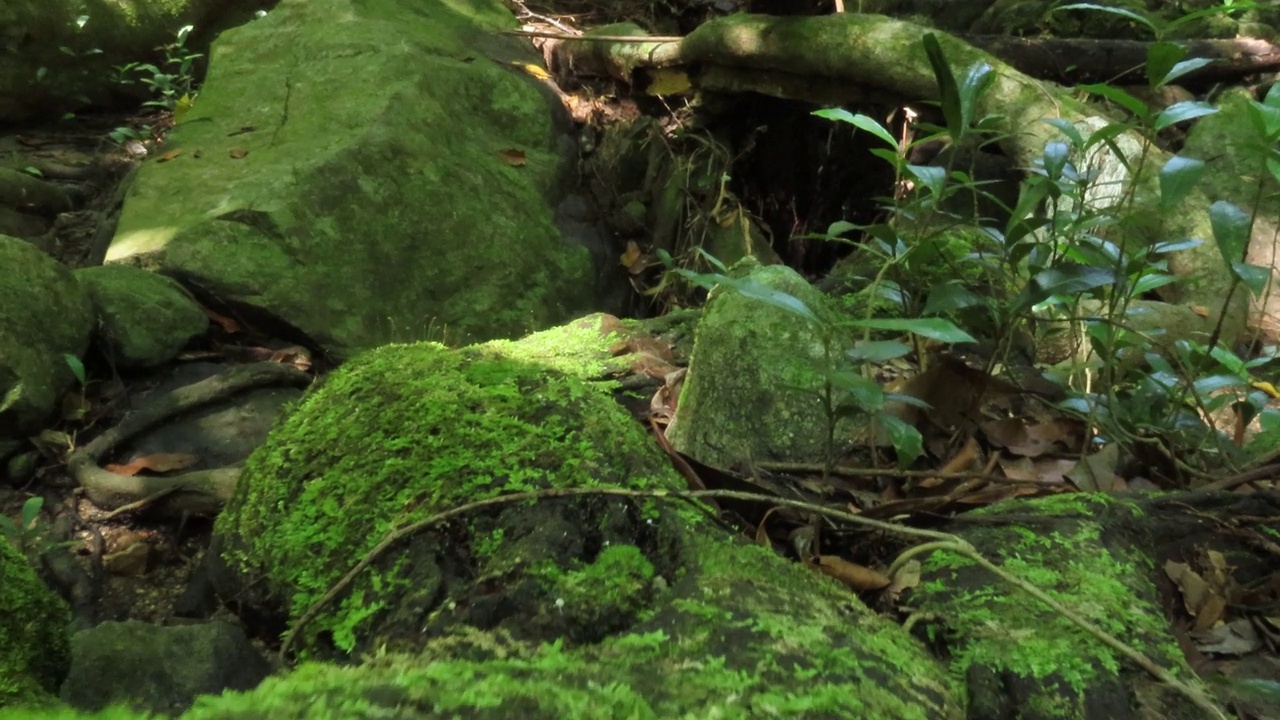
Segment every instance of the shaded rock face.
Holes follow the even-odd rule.
[[[6,236],[0,236],[0,310],[0,442],[34,431],[55,412],[62,395],[76,379],[63,355],[82,357],[89,344],[94,322],[93,308],[85,291],[80,287],[71,271],[27,242]]]
[[[210,73],[195,106],[169,137],[182,154],[169,162],[146,164],[129,190],[106,261],[144,264],[177,278],[204,299],[274,316],[337,356],[386,342],[425,339],[467,340],[517,336],[562,320],[591,304],[597,275],[587,248],[566,241],[553,223],[553,211],[569,175],[573,141],[552,122],[551,102],[541,87],[518,68],[531,59],[526,43],[496,33],[515,24],[511,14],[495,0],[467,4],[333,0],[286,0],[265,17],[223,34],[211,49]]]
[[[187,709],[199,694],[213,694],[226,690],[247,690],[257,685],[270,671],[270,665],[252,646],[238,627],[222,622],[173,626],[157,626],[142,622],[107,622],[74,635],[71,641],[71,668],[61,690],[61,699],[74,707],[96,711],[113,704],[123,704],[157,713],[176,713]]]

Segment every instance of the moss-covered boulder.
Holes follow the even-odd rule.
[[[242,311],[267,313],[339,355],[388,342],[446,338],[451,342],[513,337],[560,322],[591,306],[597,280],[589,250],[567,241],[554,224],[554,210],[574,165],[569,127],[553,122],[560,103],[520,67],[540,60],[525,40],[499,34],[517,23],[499,0],[461,2],[284,0],[263,18],[221,34],[211,49],[209,75],[194,107],[168,138],[182,153],[166,163],[145,163],[128,192],[106,262],[129,262],[154,268]]]
[[[93,302],[98,322],[97,341],[104,353],[116,364],[122,367],[146,367],[160,364],[172,359],[188,343],[206,330],[209,319],[191,296],[172,279],[143,270],[122,265],[88,267],[75,271],[76,278],[86,289]]]
[[[668,491],[684,487],[662,452],[601,383],[591,383],[529,359],[529,350],[498,343],[458,350],[427,344],[383,347],[357,356],[305,397],[250,460],[234,498],[215,527],[223,568],[217,584],[259,632],[286,632],[292,646],[308,658],[347,661],[392,653],[354,669],[312,664],[243,696],[224,696],[197,704],[192,717],[374,717],[393,708],[404,717],[554,718],[779,717],[958,718],[950,680],[918,643],[832,581],[758,546],[737,543],[692,504],[671,499],[585,495],[477,506],[442,523],[414,525],[440,512],[513,492],[568,489]],[[596,374],[586,350],[574,364],[587,376]],[[367,557],[371,561],[343,586],[342,576]],[[581,329],[608,341],[588,320]]]
[[[934,620],[925,624],[928,634],[948,647],[954,677],[966,678],[971,717],[1004,717],[1014,713],[1029,720],[1108,720],[1135,717],[1172,717],[1164,711],[1140,715],[1134,709],[1154,698],[1132,690],[1147,680],[1146,673],[1091,634],[1040,601],[997,578],[970,559],[939,549],[923,560],[920,584],[906,601]],[[1135,537],[1136,519],[1144,512],[1136,503],[1102,496],[1066,495],[1031,501],[1004,502],[970,514],[977,521],[960,531],[962,537],[1007,571],[1035,585],[1068,608],[1184,679],[1194,677],[1171,633],[1154,581],[1156,570],[1145,538]],[[1174,696],[1175,705],[1186,705],[1186,699]],[[1199,717],[1189,709],[1182,717]]]
[[[90,301],[70,270],[24,240],[0,235],[0,325],[0,439],[24,436],[37,430],[55,411],[63,393],[70,388],[75,378],[63,355],[82,356],[89,344],[94,318]]]
[[[844,362],[845,341],[826,335],[821,324],[808,322],[792,310],[785,309],[786,296],[819,313],[826,299],[795,271],[782,265],[762,266],[750,259],[732,269],[745,284],[746,292],[724,285],[713,291],[697,329],[693,353],[674,421],[667,432],[674,448],[708,464],[727,467],[754,460],[809,462],[826,457],[828,425],[822,398],[826,380],[822,371]],[[841,424],[840,437],[847,437],[855,431],[848,422]]]
[[[69,608],[63,600],[47,588],[37,576],[27,558],[4,537],[0,535],[0,706],[42,706],[54,703],[61,682],[69,667],[69,652],[67,629],[71,619]]]

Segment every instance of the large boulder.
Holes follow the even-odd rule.
[[[69,658],[67,632],[71,617],[67,604],[40,581],[26,556],[0,534],[0,684],[0,708],[7,706],[38,706],[54,702],[59,685],[67,671]]]
[[[498,0],[477,0],[463,4],[409,1],[285,0],[266,17],[223,34],[212,46],[209,77],[193,109],[171,134],[169,148],[180,153],[167,162],[144,164],[128,193],[106,262],[132,261],[176,277],[206,299],[240,311],[264,313],[337,355],[391,341],[511,337],[554,324],[592,303],[596,274],[588,249],[566,241],[552,220],[571,168],[573,141],[551,118],[559,102],[521,67],[536,60],[527,42],[498,34],[516,23]]]
[[[5,236],[0,236],[0,309],[0,443],[38,430],[42,422],[53,416],[64,393],[76,379],[64,355],[82,357],[89,345],[94,323],[93,304],[70,270],[25,241]]]

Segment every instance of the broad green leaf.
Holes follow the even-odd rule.
[[[962,126],[967,129],[973,124],[973,116],[976,108],[982,96],[995,80],[995,76],[990,65],[984,62],[978,62],[968,68],[959,87],[959,94]]]
[[[851,327],[879,330],[907,332],[947,343],[976,342],[973,337],[950,321],[942,318],[887,318],[852,321]]]
[[[1152,254],[1166,254],[1191,249],[1203,244],[1203,240],[1196,238],[1183,238],[1185,239],[1158,242],[1149,249]]]
[[[1173,283],[1178,281],[1179,277],[1159,272],[1143,274],[1134,284],[1131,294],[1134,296],[1140,296],[1156,289]]]
[[[918,459],[923,453],[921,435],[917,429],[896,416],[886,413],[879,413],[876,417],[877,422],[882,426],[896,453],[899,467],[908,467]]]
[[[37,495],[29,498],[23,504],[21,513],[22,521],[22,530],[29,531],[34,529],[36,523],[43,505],[44,497]]]
[[[1244,286],[1256,297],[1260,297],[1265,293],[1272,274],[1272,268],[1240,262],[1232,262],[1231,267],[1233,272],[1241,281]]]
[[[1280,83],[1273,83],[1264,97],[1262,103],[1270,107],[1280,109]]]
[[[79,358],[72,354],[67,353],[63,355],[64,361],[70,369],[78,382],[81,386],[85,385],[87,377],[83,363]]]
[[[1069,147],[1066,143],[1058,142],[1050,142],[1046,144],[1042,160],[1046,174],[1051,179],[1056,180],[1060,178],[1069,159]]]
[[[1161,205],[1163,209],[1171,209],[1183,201],[1191,191],[1204,173],[1205,165],[1202,160],[1175,155],[1162,168],[1159,175],[1161,194]]]
[[[959,88],[935,33],[926,33],[922,39],[926,54],[938,86],[940,105],[948,131],[953,139],[962,137],[966,129],[963,118]]]
[[[910,345],[896,341],[867,341],[859,343],[853,348],[847,351],[846,355],[852,360],[862,362],[882,362],[909,354],[912,349]]]
[[[743,296],[763,302],[770,306],[784,311],[813,323],[818,322],[818,318],[807,305],[794,295],[773,289],[751,279],[729,279],[722,280],[722,284],[730,287]]]
[[[1084,91],[1101,96],[1121,106],[1139,118],[1146,118],[1150,111],[1147,105],[1131,94],[1121,88],[1105,84],[1088,84],[1080,86]]]
[[[1074,3],[1066,5],[1059,6],[1053,11],[1072,10],[1084,10],[1114,14],[1127,18],[1145,26],[1158,36],[1160,32],[1153,22],[1144,16],[1128,9],[1092,3]]]
[[[853,114],[841,108],[833,108],[814,111],[813,115],[831,120],[849,123],[860,129],[874,134],[891,147],[896,148],[898,144],[897,140],[877,121],[863,114]]]
[[[1177,64],[1181,60],[1185,57],[1187,51],[1185,47],[1175,43],[1164,41],[1153,43],[1147,50],[1146,73],[1149,86],[1153,88],[1161,86],[1167,81],[1163,80]]]
[[[1242,261],[1248,243],[1251,219],[1248,214],[1232,203],[1225,201],[1216,201],[1210,208],[1209,212],[1213,237],[1224,259],[1228,265]]]
[[[1216,113],[1217,109],[1206,103],[1195,101],[1183,101],[1170,106],[1161,111],[1156,117],[1153,126],[1156,131],[1160,131],[1180,122]]]
[[[1263,142],[1271,143],[1280,138],[1280,108],[1255,101],[1250,101],[1248,106],[1251,119]]]
[[[1206,66],[1214,62],[1210,59],[1204,58],[1192,58],[1178,63],[1163,76],[1157,86],[1163,86],[1171,83],[1175,80],[1193,71]]]
[[[1238,376],[1230,375],[1215,375],[1206,377],[1199,378],[1194,382],[1194,386],[1197,392],[1202,395],[1207,395],[1225,389],[1236,387],[1242,387],[1247,384]]]
[[[875,381],[855,373],[842,373],[830,377],[833,387],[848,395],[852,400],[852,404],[860,413],[873,412],[884,407],[884,395],[883,388]]]
[[[937,285],[931,289],[923,311],[924,315],[936,315],[982,304],[983,298],[959,282],[951,282]]]
[[[944,167],[912,165],[907,165],[906,170],[919,184],[927,188],[936,196],[942,196],[946,179],[946,171]]]
[[[1056,128],[1066,136],[1070,140],[1073,147],[1081,148],[1085,146],[1085,141],[1073,123],[1063,118],[1049,118],[1042,121]]]
[[[840,236],[845,233],[857,230],[858,226],[850,222],[841,220],[833,222],[827,229],[827,235],[834,237]]]

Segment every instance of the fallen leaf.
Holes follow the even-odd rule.
[[[201,307],[208,318],[219,325],[228,334],[237,334],[241,329],[237,321],[207,308]]]
[[[671,68],[660,68],[650,71],[650,82],[644,91],[648,94],[654,96],[674,95],[685,92],[691,89],[692,85],[688,75],[685,71]]]
[[[629,269],[642,257],[642,252],[638,244],[632,240],[628,240],[626,246],[626,248],[620,258],[620,264],[624,267]]]
[[[233,147],[228,152],[230,158],[235,159],[241,159],[245,157],[249,154],[249,150],[242,147]]]
[[[169,151],[160,156],[157,160],[157,162],[166,162],[174,159],[181,155],[183,151],[180,147]]]
[[[159,453],[138,457],[124,465],[114,464],[105,465],[105,469],[116,474],[128,476],[134,476],[144,470],[160,473],[170,472],[183,469],[192,465],[199,459],[195,456],[187,454],[167,453]]]
[[[1119,459],[1119,449],[1117,443],[1111,443],[1094,453],[1084,457],[1066,476],[1082,491],[1091,492],[1116,492],[1123,488],[1124,482],[1115,472]]]
[[[520,167],[526,164],[526,154],[521,150],[513,148],[507,148],[498,151],[499,157],[507,164],[514,167]]]
[[[878,590],[887,587],[891,584],[891,579],[883,573],[865,566],[851,562],[837,556],[827,555],[817,556],[813,566],[825,574],[843,583],[847,586],[856,591]]]

